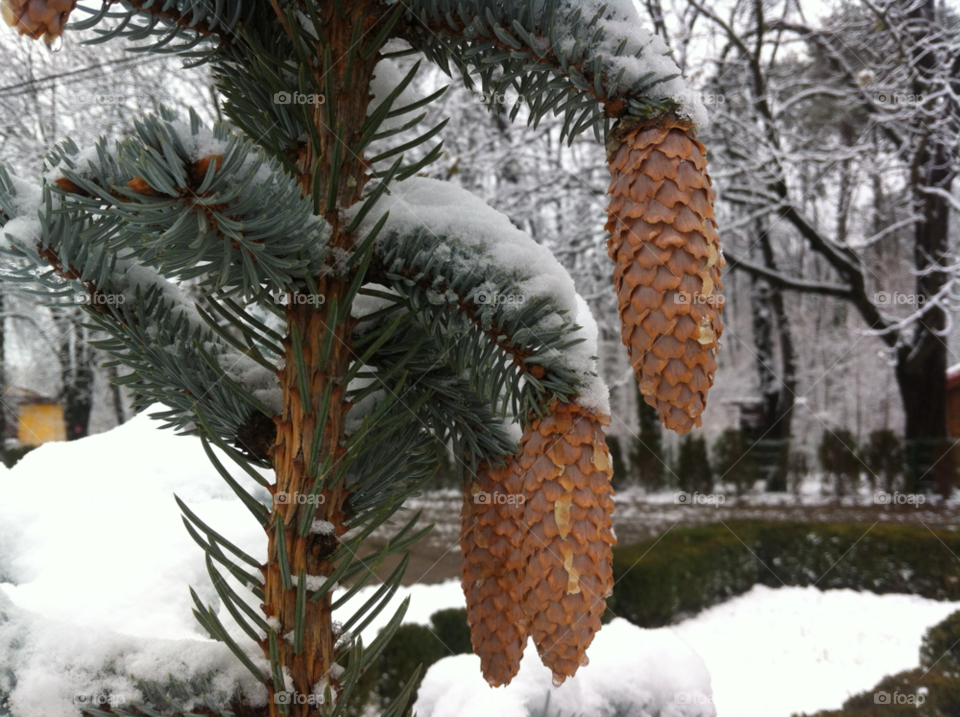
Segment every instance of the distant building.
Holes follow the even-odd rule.
[[[31,390],[15,386],[7,389],[3,399],[6,418],[6,432],[5,439],[21,445],[37,446],[50,441],[65,441],[66,437],[63,410],[61,405],[56,400]]]

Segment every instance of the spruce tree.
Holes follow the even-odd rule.
[[[0,222],[6,250],[20,262],[13,278],[40,284],[54,301],[82,292],[90,326],[104,337],[95,344],[127,370],[122,378],[138,411],[159,402],[166,426],[200,439],[211,462],[264,530],[265,562],[244,552],[177,498],[186,528],[202,549],[223,610],[205,605],[194,591],[196,618],[213,639],[224,642],[266,688],[265,714],[341,714],[355,683],[400,626],[407,602],[369,645],[355,637],[386,605],[401,582],[405,558],[366,604],[341,626],[333,614],[375,575],[372,569],[421,538],[416,515],[399,527],[381,552],[360,557],[357,550],[434,474],[440,446],[452,445],[463,479],[463,579],[473,646],[491,685],[510,682],[529,636],[558,683],[582,666],[612,588],[611,467],[603,432],[609,413],[606,388],[595,372],[596,329],[569,276],[550,253],[473,196],[450,185],[416,176],[442,153],[441,123],[421,132],[425,110],[444,90],[422,98],[411,92],[420,61],[404,74],[391,61],[408,54],[460,72],[468,86],[499,94],[511,88],[523,98],[509,112],[535,124],[548,113],[563,114],[565,139],[591,130],[611,155],[614,276],[632,359],[644,393],[668,425],[684,431],[699,420],[713,376],[720,322],[710,298],[720,289],[718,248],[703,147],[693,137],[704,115],[659,39],[643,30],[630,1],[481,2],[477,0],[129,0],[94,8],[60,0],[3,0],[4,18],[23,34],[55,44],[67,19],[100,42],[120,40],[142,52],[173,53],[213,67],[227,122],[207,129],[198,118],[165,111],[138,120],[133,136],[81,149],[68,139],[51,149],[40,181],[26,182],[0,167]],[[172,709],[155,685],[149,703],[114,709],[121,715]],[[403,714],[413,680],[384,714]],[[238,469],[263,489],[248,492],[233,475]]]

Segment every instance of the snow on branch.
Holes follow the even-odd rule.
[[[510,220],[470,193],[449,183],[423,178],[415,178],[391,185],[391,195],[383,197],[365,219],[360,231],[368,230],[389,212],[375,248],[383,263],[383,271],[410,283],[428,281],[431,303],[468,318],[510,357],[531,385],[576,393],[578,404],[607,416],[609,412],[608,390],[597,374],[597,326],[584,301],[578,299],[572,278],[549,251],[511,224]]]
[[[250,142],[227,132],[222,125],[208,131],[194,114],[187,123],[163,109],[159,116],[150,116],[136,123],[136,136],[111,146],[105,140],[82,153],[68,140],[48,157],[45,181],[61,190],[65,206],[96,217],[95,228],[84,233],[84,245],[112,249],[123,245],[128,257],[158,268],[164,275],[178,280],[199,279],[202,286],[215,291],[225,286],[235,287],[248,297],[258,294],[265,284],[271,291],[286,291],[321,273],[329,227],[323,219],[313,214],[312,200],[303,197],[298,183],[283,171],[278,162]]]
[[[134,394],[134,407],[139,411],[158,401],[172,408],[160,417],[181,430],[194,431],[198,410],[204,409],[220,436],[233,437],[236,427],[252,412],[279,413],[279,385],[274,366],[255,345],[231,344],[226,333],[218,333],[209,318],[204,317],[181,289],[156,270],[102,247],[90,247],[83,242],[85,232],[94,230],[98,221],[81,210],[65,208],[47,185],[42,191],[13,177],[0,165],[0,232],[5,253],[21,260],[21,265],[7,271],[8,280],[39,284],[52,295],[86,297],[81,303],[91,320],[107,337],[95,344],[134,371],[125,381]],[[109,225],[108,216],[98,220]]]
[[[596,129],[605,118],[651,121],[671,112],[693,125],[706,126],[707,115],[698,93],[693,92],[661,39],[644,28],[631,0],[537,3],[525,4],[503,3],[490,4],[476,0],[447,0],[410,2],[411,14],[405,37],[445,71],[451,61],[460,69],[468,86],[472,88],[471,70],[480,76],[484,92],[514,88],[530,108],[530,121],[536,123],[549,112],[565,114],[564,135],[574,136],[588,129]],[[502,72],[495,77],[492,70],[499,67]]]

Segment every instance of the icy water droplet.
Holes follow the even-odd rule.
[[[63,46],[62,34],[50,39],[47,36],[44,40],[44,42],[48,51],[53,54],[60,52]]]

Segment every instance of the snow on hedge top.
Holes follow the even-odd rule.
[[[568,0],[559,15],[566,17],[578,7],[581,11],[582,23],[589,22],[599,12],[604,12],[597,24],[606,29],[603,38],[587,50],[586,57],[593,57],[599,54],[605,58],[604,74],[613,79],[624,68],[624,73],[618,86],[622,88],[649,83],[648,73],[654,72],[657,77],[678,76],[672,79],[655,84],[643,93],[654,99],[672,99],[680,103],[679,115],[688,119],[698,126],[705,127],[708,123],[708,115],[697,93],[693,92],[678,66],[669,54],[670,50],[660,37],[644,28],[633,0]],[[560,28],[560,45],[567,50],[573,48],[574,40],[567,28]],[[614,53],[623,40],[628,42],[619,57]],[[642,49],[640,57],[635,56]]]
[[[536,298],[546,298],[557,309],[543,318],[537,328],[550,331],[566,321],[583,327],[570,334],[570,339],[585,339],[582,343],[564,350],[562,360],[582,381],[576,402],[585,408],[609,416],[609,391],[597,373],[596,356],[598,352],[597,326],[585,302],[578,300],[573,279],[548,249],[538,244],[524,232],[516,228],[506,217],[469,192],[450,183],[419,177],[392,184],[389,194],[383,197],[365,219],[359,231],[361,237],[389,210],[389,216],[378,241],[394,233],[405,234],[424,229],[437,237],[448,236],[479,251],[480,255],[467,269],[481,275],[519,275],[524,278],[517,284],[526,301]],[[447,301],[453,301],[454,297],[444,296]]]

